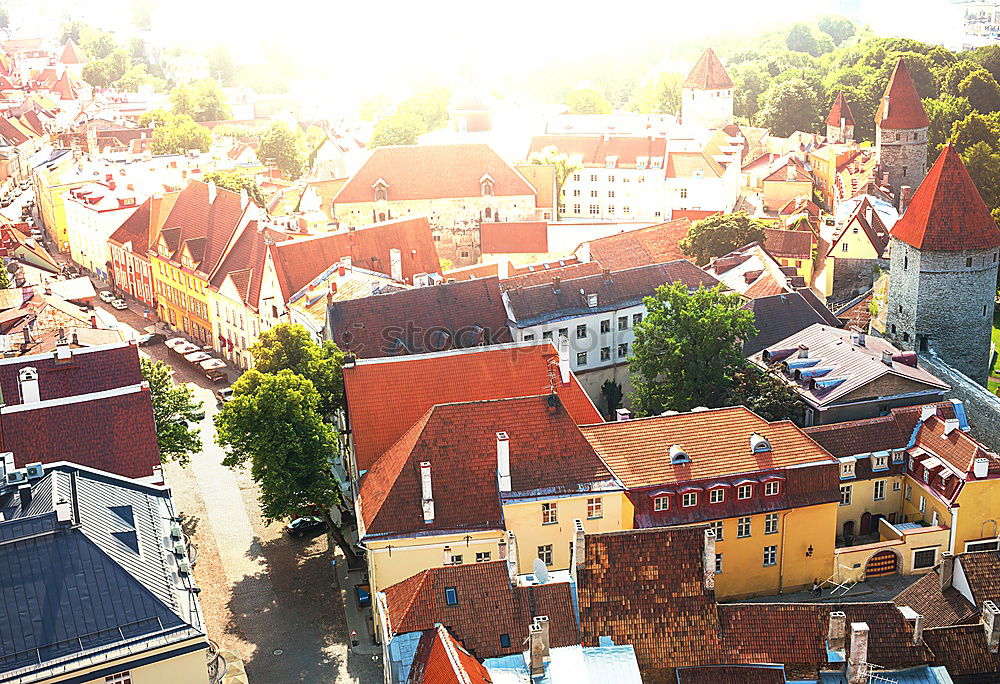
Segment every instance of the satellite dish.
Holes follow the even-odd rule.
[[[548,572],[545,562],[540,558],[536,558],[534,561],[534,574],[539,584],[544,584],[548,579]]]

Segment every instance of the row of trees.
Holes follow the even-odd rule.
[[[447,121],[451,92],[448,88],[439,87],[420,92],[401,102],[393,112],[377,120],[368,146],[372,148],[391,145],[414,145],[421,134],[441,128]],[[376,98],[365,103],[366,113],[370,115],[380,107],[384,107],[386,103],[385,98]]]

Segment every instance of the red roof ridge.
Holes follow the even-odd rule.
[[[901,56],[897,62],[883,96],[880,101],[875,116],[875,123],[879,128],[896,129],[915,129],[928,127],[930,123],[904,60]]]
[[[682,87],[686,89],[709,90],[717,90],[733,88],[733,83],[713,49],[709,47],[703,52],[685,80]]]
[[[832,126],[839,126],[842,118],[845,124],[851,125],[855,125],[855,120],[849,104],[842,90],[838,95],[827,118],[826,123]]]
[[[1000,246],[1000,231],[960,157],[951,145],[947,144],[914,194],[904,214],[893,226],[890,235],[918,249],[940,251],[985,250]]]

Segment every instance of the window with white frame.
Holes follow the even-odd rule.
[[[924,569],[933,567],[936,563],[937,559],[937,548],[929,548],[927,549],[921,549],[913,551],[913,561],[912,565],[913,569]]]
[[[779,513],[769,513],[765,515],[765,525],[764,534],[774,534],[778,532],[778,523]]]
[[[716,553],[715,558],[715,574],[721,574],[723,570],[723,553]]]
[[[894,481],[892,487],[892,491],[897,492],[901,490],[901,483],[898,481]]]
[[[665,496],[654,497],[653,508],[655,512],[664,511],[669,510],[669,497]]]
[[[484,552],[476,552],[475,558],[475,562],[478,563],[487,562],[491,561],[491,551],[486,551]]]
[[[591,497],[587,499],[587,519],[599,519],[603,517],[603,503],[601,497]]]
[[[724,502],[725,496],[725,492],[724,488],[721,487],[710,490],[710,503],[715,504]]]
[[[752,497],[752,485],[748,484],[744,484],[739,486],[737,490],[737,498],[741,500],[748,499]]]
[[[538,558],[542,560],[546,566],[551,566],[553,563],[553,555],[551,543],[546,545],[539,545],[537,548],[537,552]]]
[[[763,567],[775,566],[777,562],[777,547],[775,544],[770,546],[765,546],[763,550]]]
[[[132,684],[131,672],[127,671],[106,676],[104,680],[105,684]]]
[[[845,485],[840,487],[840,506],[847,506],[851,504],[852,498],[852,487],[849,485]]]
[[[764,490],[764,496],[773,496],[779,494],[780,485],[778,481],[770,481],[765,483]]]
[[[628,343],[623,342],[618,345],[617,353],[619,358],[627,357],[628,353]]]
[[[877,501],[885,499],[886,491],[886,480],[875,480],[874,483],[873,500]]]
[[[855,475],[855,464],[854,460],[841,461],[841,478],[853,478]]]
[[[1000,550],[1000,540],[994,539],[989,540],[970,542],[965,542],[965,552],[988,551],[993,551]]]
[[[605,319],[600,321],[600,331],[602,334],[610,332],[610,319]]]
[[[716,541],[723,541],[724,533],[723,521],[713,521],[709,523],[710,529],[715,532],[715,537]]]
[[[742,517],[738,518],[737,531],[737,537],[742,538],[751,537],[751,517]]]
[[[587,327],[584,323],[576,326],[576,335],[577,339],[585,339],[587,336]]]
[[[553,502],[542,503],[542,524],[544,525],[557,523],[557,504]]]
[[[698,500],[698,496],[697,492],[685,492],[682,497],[682,507],[692,507],[697,505]]]
[[[926,501],[925,497],[922,495],[920,496],[919,505],[919,509],[922,514],[927,512],[926,511]]]

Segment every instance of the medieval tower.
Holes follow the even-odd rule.
[[[827,139],[829,143],[840,144],[853,142],[854,136],[855,120],[847,99],[841,91],[836,99],[826,120],[827,128]]]
[[[929,121],[904,61],[901,57],[895,66],[888,85],[876,111],[875,123],[876,149],[879,159],[881,174],[887,177],[897,208],[901,207],[902,187],[916,188],[925,177],[927,166],[927,146]]]
[[[904,214],[890,231],[891,256],[885,335],[901,348],[920,352],[935,351],[942,360],[981,384],[986,385],[989,372],[992,321],[1000,250],[1000,231],[957,153],[947,145],[913,196]]]
[[[706,48],[682,85],[681,122],[686,125],[702,126],[713,129],[721,128],[733,122],[734,85],[717,56],[711,48]]]

